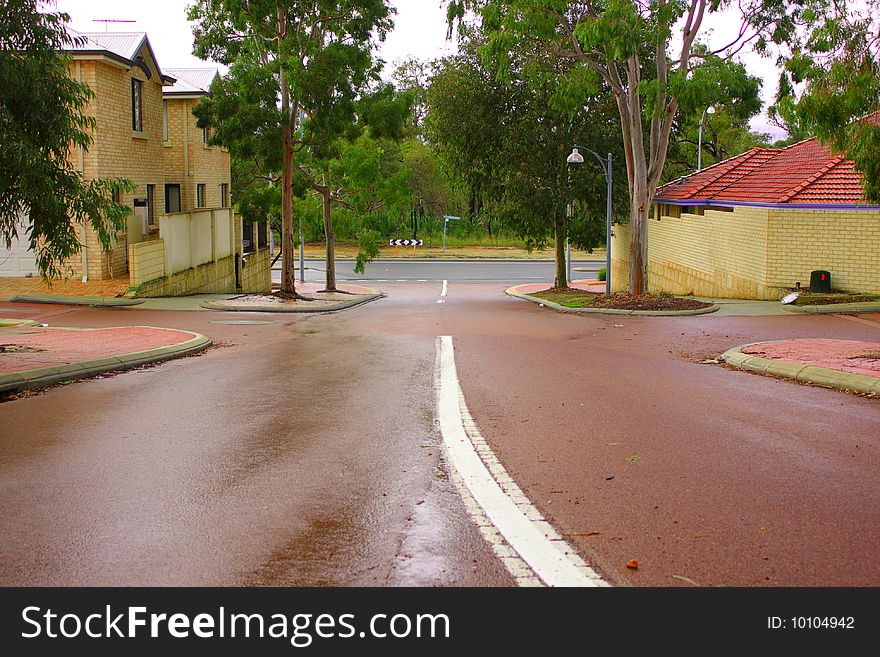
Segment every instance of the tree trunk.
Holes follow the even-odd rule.
[[[282,99],[282,134],[284,151],[282,181],[282,203],[281,212],[282,234],[282,263],[281,292],[287,294],[296,296],[295,281],[295,257],[292,204],[292,192],[294,155],[293,134],[295,126],[295,112],[291,112],[290,91],[283,66],[280,70],[280,87]],[[286,24],[286,18],[282,10],[278,8],[279,28],[283,31]]]
[[[555,261],[556,273],[554,287],[561,288],[568,288],[566,264],[566,229],[565,212],[557,210],[555,222]]]
[[[322,201],[324,225],[326,242],[326,281],[325,292],[336,292],[335,249],[335,236],[332,222],[331,211],[331,193],[329,188],[325,186],[320,189]]]

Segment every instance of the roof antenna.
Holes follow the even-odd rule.
[[[133,23],[138,22],[134,20],[120,19],[93,19],[92,22],[104,23],[106,33],[108,30],[108,24],[113,23]]]

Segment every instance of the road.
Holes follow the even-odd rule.
[[[445,279],[451,283],[481,284],[494,283],[504,283],[511,284],[552,280],[554,276],[554,263],[550,261],[495,261],[483,260],[460,261],[416,260],[379,260],[367,265],[364,274],[355,274],[353,261],[337,260],[337,282],[364,282],[384,284],[439,282]],[[572,278],[595,278],[595,272],[604,267],[604,261],[572,261]],[[305,260],[306,280],[312,282],[323,282],[325,278],[325,260]],[[273,278],[276,283],[281,283],[280,260],[273,270]]]
[[[451,336],[459,383],[473,420],[499,461],[537,509],[608,584],[643,586],[877,585],[880,581],[880,492],[876,484],[880,459],[880,403],[876,400],[700,363],[746,341],[797,337],[880,340],[880,315],[858,322],[834,316],[652,318],[560,315],[503,295],[504,284],[449,283],[445,298],[439,283],[388,284],[386,299],[344,313],[309,317],[0,304],[3,310],[66,326],[157,325],[200,331],[214,337],[218,345],[203,355],[108,378],[90,380],[0,404],[0,557],[1,584],[394,585],[510,586],[516,582],[484,539],[451,480],[436,420],[435,375],[437,336]]]

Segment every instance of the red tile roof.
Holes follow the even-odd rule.
[[[781,149],[756,148],[695,173],[681,178],[658,189],[656,201],[683,205],[685,201],[722,202],[727,205],[737,202],[751,204],[865,205],[863,188],[860,181],[860,175],[850,160],[836,154],[813,138]],[[872,121],[880,117],[880,112],[866,118]]]

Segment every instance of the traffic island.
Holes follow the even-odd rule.
[[[880,342],[870,342],[828,339],[797,339],[793,340],[771,341],[747,344],[729,350],[720,356],[720,360],[731,366],[745,370],[848,391],[880,395]]]
[[[151,327],[119,327],[95,329],[68,328],[19,325],[0,327],[0,392],[6,392],[44,387],[69,380],[86,378],[114,371],[127,370],[201,352],[211,346],[211,339],[201,334],[182,330]]]
[[[568,289],[546,288],[540,284],[525,284],[506,289],[506,294],[529,301],[562,313],[661,316],[686,316],[707,314],[718,311],[720,306],[694,299],[688,299],[667,295],[646,295],[636,296],[624,294],[604,295],[597,290],[605,286],[592,281],[574,281]]]
[[[323,313],[339,311],[356,307],[384,297],[381,291],[357,285],[349,285],[339,286],[338,291],[331,293],[320,291],[318,283],[302,283],[297,286],[297,293],[302,297],[293,299],[287,298],[280,294],[264,295],[243,295],[224,300],[207,301],[202,303],[202,307],[212,310],[246,312],[300,313]]]

